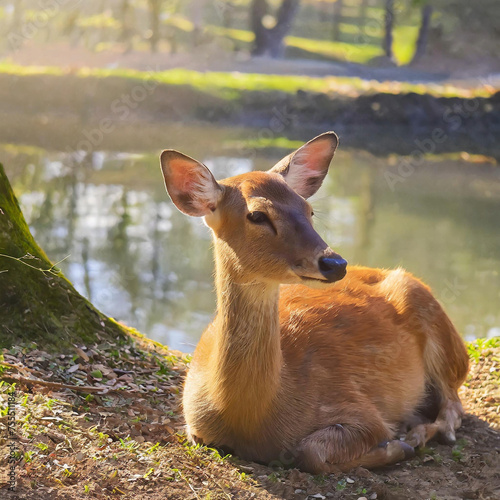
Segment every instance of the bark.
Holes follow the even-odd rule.
[[[384,50],[385,54],[389,59],[393,60],[393,36],[394,14],[394,0],[386,0],[385,20],[384,22],[385,26],[384,45]]]
[[[284,53],[284,39],[290,30],[294,19],[299,9],[300,0],[283,0],[276,16],[276,25],[272,28],[266,28],[263,24],[263,18],[268,12],[268,4],[267,0],[253,0],[251,7],[251,28],[255,36],[254,45],[252,51],[252,55],[269,55],[274,58],[282,57]]]
[[[425,5],[422,9],[422,18],[417,41],[416,46],[416,50],[411,62],[412,64],[418,61],[421,57],[425,55],[427,48],[429,36],[430,26],[431,19],[433,11],[433,7],[430,5]]]
[[[35,342],[42,348],[48,350],[58,350],[71,347],[73,343],[84,344],[96,343],[100,340],[114,340],[126,337],[128,330],[96,310],[90,303],[75,290],[71,284],[51,262],[43,250],[39,247],[31,234],[9,182],[2,165],[0,163],[0,348],[9,348],[20,342]]]

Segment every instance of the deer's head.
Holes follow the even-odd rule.
[[[173,202],[180,211],[188,215],[202,217],[214,233],[217,256],[238,282],[269,281],[283,283],[299,283],[311,285],[338,281],[345,276],[347,262],[330,248],[314,229],[312,221],[313,211],[307,199],[319,189],[325,177],[338,144],[336,133],[328,132],[313,139],[297,150],[284,158],[267,172],[255,171],[217,181],[207,167],[192,158],[174,150],[163,150],[160,160],[167,190]]]

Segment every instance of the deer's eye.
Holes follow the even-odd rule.
[[[250,212],[247,216],[248,220],[253,223],[258,224],[266,223],[270,222],[268,217],[264,212],[258,211],[253,211],[255,212]]]

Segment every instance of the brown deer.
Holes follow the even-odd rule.
[[[402,269],[390,270],[351,266],[330,248],[313,228],[311,206],[306,200],[322,185],[339,140],[334,132],[320,135],[286,157],[267,172],[256,171],[217,181],[203,164],[179,152],[167,149],[161,153],[161,165],[168,193],[179,210],[188,215],[202,217],[213,233],[216,272],[217,314],[199,341],[185,382],[183,405],[189,438],[196,442],[219,447],[248,460],[298,467],[313,473],[328,473],[360,466],[371,468],[391,464],[413,455],[414,449],[434,437],[453,444],[463,411],[457,392],[468,372],[468,358],[462,339],[428,287]],[[401,441],[398,433],[409,431]]]

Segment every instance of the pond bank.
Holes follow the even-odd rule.
[[[182,72],[156,78],[154,73],[135,72],[122,74],[103,70],[102,74],[66,73],[62,72],[25,74],[0,72],[0,110],[5,118],[0,125],[0,136],[14,139],[25,125],[37,127],[40,134],[55,121],[83,125],[89,130],[80,147],[94,147],[99,138],[121,127],[163,123],[209,122],[229,125],[234,124],[259,128],[263,139],[282,134],[301,136],[333,129],[348,139],[343,144],[379,154],[388,149],[399,154],[421,154],[457,151],[487,154],[500,159],[500,92],[466,91],[445,92],[445,87],[437,93],[420,86],[399,86],[396,91],[389,85],[387,91],[380,91],[384,86],[376,85],[371,89],[356,88],[354,83],[334,82],[324,88],[317,82],[307,83],[307,78],[295,79],[292,85],[281,88],[279,79],[260,80],[264,75],[246,75],[239,79],[231,74],[206,77],[206,86],[202,72],[188,78]]]

